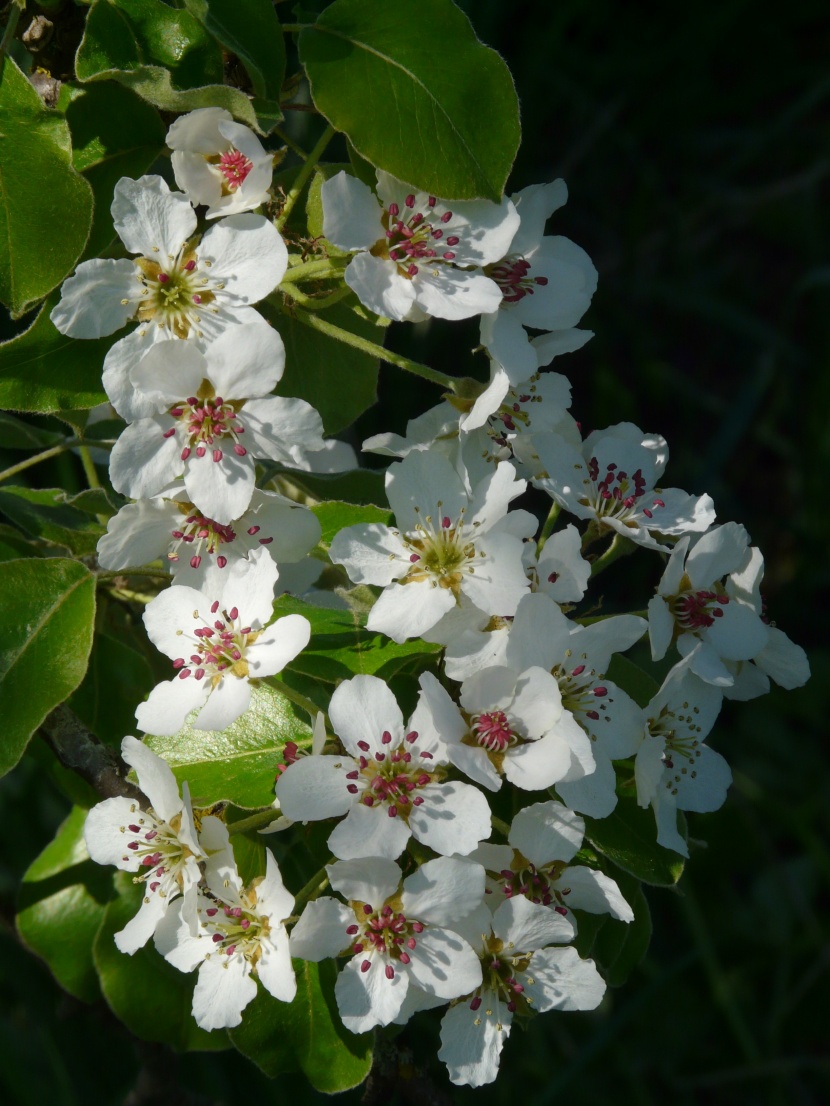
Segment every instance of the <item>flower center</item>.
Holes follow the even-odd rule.
[[[224,185],[229,192],[234,192],[242,185],[253,167],[253,162],[234,147],[230,147],[227,151],[220,156],[217,167],[224,180]]]
[[[724,591],[696,590],[687,589],[674,596],[668,603],[680,632],[701,630],[712,626],[716,618],[723,617],[723,607],[729,603],[729,597]]]
[[[261,633],[241,624],[238,609],[234,606],[229,612],[222,611],[210,626],[205,620],[202,626],[195,627],[187,643],[195,650],[188,658],[180,657],[173,660],[173,667],[178,670],[179,678],[184,679],[192,675],[199,681],[207,674],[214,685],[218,684],[228,671],[239,678],[247,678],[249,671],[245,653],[247,647],[255,642]],[[215,600],[211,607],[211,615],[219,614],[219,602]],[[185,636],[185,630],[178,630],[176,635]],[[198,611],[193,611],[194,620],[199,618]]]
[[[534,903],[552,907],[563,916],[569,912],[563,901],[570,893],[570,888],[558,886],[566,866],[563,861],[553,861],[538,867],[528,861],[519,853],[514,851],[514,867],[502,869],[497,875],[496,883],[505,897],[523,896]]]
[[[557,665],[552,670],[552,675],[558,680],[563,706],[579,720],[579,714],[584,714],[593,721],[598,721],[601,717],[600,712],[606,712],[613,699],[608,698],[608,689],[602,682],[602,675],[591,669],[584,663],[580,663],[570,670],[564,665]]]
[[[200,267],[200,262],[195,249],[186,243],[176,256],[168,255],[166,264],[155,258],[134,258],[138,281],[142,285],[136,317],[140,323],[153,322],[171,332],[171,337],[187,338],[192,328],[201,336],[198,326],[200,316],[207,308],[215,313],[217,309],[210,307],[216,296],[208,286],[212,282]],[[212,286],[216,290],[224,289],[224,283],[217,283]],[[205,260],[203,268],[209,268],[211,263]],[[125,305],[130,300],[121,300]]]
[[[592,457],[588,463],[589,480],[583,482],[590,487],[589,495],[580,499],[580,505],[592,507],[599,519],[613,516],[634,529],[638,526],[633,516],[640,512],[651,520],[655,508],[665,508],[665,503],[658,495],[653,498],[649,506],[642,506],[640,502],[647,494],[647,485],[640,468],[630,476],[613,462],[607,465],[605,474],[600,478],[599,466],[596,457]]]
[[[188,546],[187,552],[191,553],[190,564],[193,569],[198,568],[205,553],[210,556],[215,555],[222,546],[233,542],[237,536],[231,525],[224,525],[202,515],[194,509],[192,504],[181,504],[180,508],[187,516],[179,528],[171,531],[171,535],[174,540],[170,543],[167,556],[170,561],[177,562],[180,558],[180,551],[183,545]],[[215,558],[217,566],[223,569],[227,564],[227,558],[221,554]]]
[[[671,791],[682,775],[688,775],[694,779],[697,773],[693,768],[694,762],[701,756],[702,728],[697,722],[699,707],[691,707],[688,702],[684,702],[681,709],[686,713],[677,713],[664,706],[657,718],[649,718],[646,724],[651,735],[664,738],[665,744],[663,759],[665,767],[670,771],[678,770],[679,775],[666,781],[666,785]],[[675,765],[677,760],[687,761],[687,764]]]
[[[243,458],[248,451],[239,441],[239,436],[246,431],[240,419],[238,410],[243,404],[236,404],[217,396],[198,397],[190,396],[186,400],[170,408],[168,413],[177,423],[163,432],[163,437],[170,438],[179,430],[187,443],[181,453],[181,461],[187,461],[193,453],[199,459],[210,453],[214,462],[220,462],[225,454],[219,444],[230,445],[236,455]]]
[[[419,521],[415,531],[400,535],[410,554],[409,559],[412,566],[400,583],[420,582],[429,578],[433,585],[451,590],[458,600],[464,575],[475,573],[474,562],[477,555],[469,530],[465,533],[463,518],[466,508],[461,508],[458,522],[454,524],[449,516],[443,515],[441,501],[437,505],[440,522],[438,528],[434,525],[432,516],[428,515]]]
[[[211,934],[215,947],[214,951],[229,956],[239,952],[253,964],[259,959],[261,948],[260,941],[270,930],[267,919],[263,918],[255,909],[250,909],[244,906],[230,906],[213,899],[207,899],[200,905],[199,912],[202,922]]]
[[[500,286],[505,303],[517,303],[526,296],[533,294],[535,286],[546,286],[549,278],[542,276],[529,276],[531,269],[531,263],[521,256],[508,256],[497,263],[486,267],[484,272]]]
[[[430,195],[420,209],[416,208],[417,201],[414,194],[409,194],[404,201],[404,210],[396,203],[391,203],[381,218],[385,231],[385,238],[379,240],[371,251],[374,255],[387,258],[397,263],[399,272],[404,276],[413,277],[420,271],[417,262],[454,262],[457,256],[454,248],[461,240],[455,232],[445,237],[445,228],[440,224],[447,224],[452,218],[452,211],[446,211],[436,218],[433,210],[437,202],[436,197]]]
[[[355,903],[353,907],[357,921],[346,929],[347,935],[353,940],[352,951],[358,955],[362,953],[377,954],[405,965],[410,963],[410,953],[416,948],[418,936],[424,931],[425,926],[420,922],[407,919],[405,915],[387,903],[377,910],[369,904]],[[385,965],[385,977],[391,980],[396,973],[392,962]],[[362,973],[371,968],[371,960],[365,958],[360,965]]]
[[[371,748],[368,742],[360,741],[357,746],[361,751],[357,769],[347,773],[347,789],[351,795],[361,795],[359,802],[366,806],[386,805],[389,818],[400,817],[406,822],[413,808],[421,805],[425,800],[417,792],[435,780],[438,774],[429,764],[433,757],[431,752],[415,747],[419,734],[415,730],[407,734],[403,741],[393,747],[391,734],[385,730],[381,737],[381,743],[385,748],[369,756]]]
[[[483,983],[469,1002],[470,1008],[475,1013],[486,1002],[485,1013],[488,1018],[493,1016],[495,1006],[498,1013],[498,1004],[503,1001],[512,1014],[521,1006],[526,1014],[533,999],[524,994],[525,986],[517,977],[527,972],[531,959],[529,954],[510,954],[499,938],[492,936],[486,940],[484,952],[480,955]],[[480,1017],[473,1024],[480,1025]],[[495,1027],[501,1032],[501,1023]]]
[[[177,837],[181,819],[180,814],[175,817],[172,825],[160,819],[152,808],[143,811],[136,805],[132,805],[130,810],[135,820],[128,825],[119,827],[120,832],[130,837],[123,860],[138,859],[141,867],[145,869],[144,873],[133,878],[133,883],[147,883],[150,891],[154,893],[158,891],[165,898],[178,884],[178,877],[180,870],[190,853]]]
[[[477,743],[489,752],[503,752],[511,745],[515,744],[519,739],[512,731],[507,717],[503,711],[497,710],[476,716],[472,720],[472,729]]]

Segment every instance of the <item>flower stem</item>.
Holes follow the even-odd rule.
[[[317,280],[342,277],[345,267],[345,261],[339,262],[326,259],[318,259],[293,266],[288,269],[283,278],[280,288],[284,290],[282,285],[289,285],[301,281],[313,279]]]
[[[0,472],[0,483],[33,466],[60,454],[81,444],[81,439],[71,438],[60,444],[32,456]]]
[[[364,352],[396,366],[454,393],[461,378],[455,379],[428,366],[387,350],[382,346],[342,328],[338,327],[315,314],[309,313],[296,308],[291,314],[299,321],[308,326]]]
[[[281,287],[281,291],[289,296],[298,305],[312,312],[325,310],[348,296],[352,290],[346,285],[326,295],[309,295],[292,286]]]
[[[304,161],[308,158],[307,152],[279,127],[275,127],[273,133],[294,153]]]
[[[553,501],[552,505],[542,528],[537,544],[537,556],[541,553],[548,538],[552,533],[558,519],[561,508],[559,502]]]
[[[508,838],[510,830],[510,826],[501,819],[491,814],[491,821],[493,828],[503,835],[506,840]]]
[[[308,714],[313,725],[318,713],[323,713],[319,707],[310,700],[292,688],[285,682],[277,677],[264,678],[263,682],[278,691]]]
[[[25,7],[25,0],[12,0],[12,3],[7,24],[0,42],[0,72],[2,72],[2,67],[3,59],[10,43],[15,34],[19,18]]]
[[[244,818],[230,824],[227,826],[229,835],[233,835],[247,832],[258,829],[269,824],[282,816],[273,806]]]
[[[334,127],[328,125],[300,169],[294,183],[287,196],[281,213],[275,223],[278,230],[282,229],[288,219],[306,184],[326,147],[336,132]]]
[[[615,533],[613,540],[601,555],[591,565],[591,577],[598,575],[620,557],[631,553],[634,547],[633,543],[618,533]]]
[[[329,882],[325,867],[323,867],[315,873],[305,886],[301,889],[295,897],[294,909],[296,910],[318,896],[327,887]]]

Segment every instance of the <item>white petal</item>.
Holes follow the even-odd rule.
[[[428,785],[419,791],[424,803],[412,809],[409,818],[409,825],[414,837],[434,851],[445,856],[455,855],[464,856],[470,853],[479,843],[491,834],[491,821],[489,804],[482,793],[470,785],[455,780],[444,783]]]
[[[319,413],[305,401],[298,399],[268,396],[250,401],[245,406],[243,417],[247,433],[246,445],[258,456],[269,457],[281,463],[303,469],[307,468],[306,455],[323,447],[323,425]]]
[[[531,952],[550,944],[568,942],[574,935],[574,925],[566,918],[545,906],[533,903],[523,896],[516,896],[502,903],[494,913],[492,923],[494,932],[508,947],[515,948],[516,954]]]
[[[531,962],[534,984],[525,983],[526,989],[533,999],[533,1007],[540,1012],[552,1009],[565,1010],[592,1010],[598,1006],[605,992],[605,985],[592,960],[581,960],[573,947],[559,949],[547,948],[535,953]]]
[[[157,253],[166,261],[167,255],[176,256],[196,228],[197,219],[188,199],[183,194],[171,192],[165,181],[160,176],[147,175],[137,181],[123,176],[116,184],[111,209],[114,226],[129,252],[153,259]]]
[[[480,328],[481,341],[497,364],[504,370],[510,383],[516,383],[529,379],[538,368],[538,357],[519,318],[510,312],[499,309],[482,316]]]
[[[398,865],[388,858],[361,858],[341,861],[327,867],[327,871],[332,888],[338,891],[350,900],[360,901],[378,907],[396,892],[400,883],[401,873]]]
[[[449,754],[451,762],[472,780],[491,791],[498,791],[502,784],[501,778],[484,749],[479,747],[473,748],[465,744],[449,746]]]
[[[593,331],[578,329],[565,329],[543,334],[533,339],[531,343],[537,358],[539,368],[546,366],[556,357],[566,353],[573,352],[583,347],[594,335]]]
[[[347,773],[356,770],[356,763],[348,757],[326,755],[299,758],[279,776],[276,786],[276,793],[282,813],[292,821],[313,820],[342,816],[353,806],[354,798],[347,790]]]
[[[330,557],[334,563],[343,565],[352,583],[368,583],[384,587],[406,572],[409,566],[409,553],[396,531],[380,524],[359,524],[341,529],[335,536],[330,546]]]
[[[363,1033],[378,1025],[383,1026],[391,1023],[399,1013],[409,985],[409,976],[398,968],[391,979],[386,977],[385,970],[387,963],[385,958],[376,954],[370,957],[359,953],[347,964],[338,977],[335,987],[335,995],[341,1018],[346,1028],[355,1033]],[[368,971],[360,971],[363,962],[369,963]]]
[[[422,263],[419,274],[411,281],[415,291],[415,300],[419,307],[430,316],[455,321],[497,310],[502,299],[502,294],[497,284],[482,272],[451,269],[445,266],[432,267]]]
[[[145,355],[156,343],[167,339],[167,332],[164,328],[139,326],[112,345],[104,360],[102,382],[111,404],[122,417],[129,422],[152,416],[166,406],[137,391],[129,376],[135,370]]]
[[[410,951],[411,962],[406,968],[419,987],[428,993],[447,999],[470,993],[481,984],[482,978],[481,964],[478,955],[468,943],[451,930],[430,926],[417,936],[416,947]]]
[[[531,805],[518,812],[513,820],[508,839],[510,844],[517,849],[532,863],[538,867],[554,860],[569,861],[581,847],[585,829],[584,820],[561,803],[552,801]]]
[[[89,856],[98,864],[115,865],[122,870],[135,871],[139,866],[139,859],[125,847],[132,838],[127,836],[126,828],[140,812],[135,801],[124,797],[115,797],[106,800],[92,807],[87,816],[84,827],[84,837]]]
[[[631,922],[634,918],[633,911],[622,895],[616,882],[601,872],[582,866],[573,866],[566,869],[559,882],[561,887],[571,890],[566,900],[568,907],[594,913],[609,913],[612,917],[625,922]]]
[[[344,281],[355,293],[362,304],[378,315],[400,321],[404,320],[415,302],[415,292],[412,281],[402,276],[394,262],[382,260],[367,252],[358,254],[351,261],[344,274]]]
[[[516,722],[516,729],[523,737],[539,738],[556,726],[563,713],[561,695],[557,679],[549,672],[539,667],[533,667],[524,672],[516,682],[514,695],[509,712],[512,721]]]
[[[340,172],[323,183],[321,191],[323,210],[323,232],[325,237],[340,249],[351,251],[368,249],[384,236],[384,229],[381,221],[382,209],[375,195],[366,184],[345,172]]]
[[[196,728],[206,731],[222,731],[244,714],[250,704],[251,688],[249,680],[226,673],[219,683],[212,687],[205,704],[196,717],[194,724]]]
[[[182,811],[183,803],[179,793],[178,784],[168,764],[141,741],[132,736],[127,736],[122,740],[121,754],[126,763],[135,769],[139,786],[149,800],[152,807],[162,820],[169,823],[174,817]]]
[[[467,859],[447,857],[440,857],[425,864],[405,880],[402,898],[403,910],[406,915],[436,925],[447,925],[471,912],[481,903],[484,893],[484,870],[481,865]]]
[[[285,363],[285,348],[280,334],[256,310],[245,308],[243,314],[244,323],[229,326],[213,341],[206,346],[205,353],[209,376],[217,393],[227,400],[263,396],[272,391],[282,376]]]
[[[149,941],[165,914],[171,901],[171,897],[162,898],[158,893],[152,894],[148,888],[138,912],[123,929],[114,935],[116,947],[123,953],[132,955]]]
[[[755,663],[780,686],[788,690],[803,686],[810,677],[810,667],[807,655],[801,647],[791,641],[785,633],[778,628],[769,626],[767,643],[754,659]]]
[[[146,701],[137,706],[135,714],[138,726],[143,732],[159,736],[174,734],[183,726],[188,714],[204,702],[210,691],[210,683],[206,680],[198,681],[192,676],[183,680],[178,677],[170,681],[160,683],[153,690]]]
[[[110,455],[110,478],[114,488],[133,499],[149,498],[164,490],[180,473],[183,467],[180,457],[180,447],[175,437],[163,438],[163,432],[167,427],[155,419],[147,418],[127,426],[118,439]]]
[[[95,259],[80,264],[74,275],[63,282],[60,301],[51,312],[50,319],[60,332],[75,338],[92,339],[110,334],[123,326],[136,311],[137,290],[136,267],[129,259]]]
[[[616,775],[611,759],[597,754],[594,771],[578,778],[562,780],[555,785],[559,795],[571,809],[595,818],[604,818],[611,814],[617,805],[616,782]]]
[[[394,861],[402,853],[410,837],[410,829],[400,817],[389,818],[386,805],[369,807],[356,801],[345,819],[333,831],[328,839],[328,847],[336,857],[346,860],[380,856]]]
[[[156,927],[154,934],[155,949],[174,967],[181,972],[191,972],[202,963],[215,946],[210,936],[204,931],[193,933],[190,921],[183,915],[184,897],[175,900]]]
[[[748,660],[757,655],[764,647],[768,640],[769,632],[767,627],[751,607],[737,600],[732,600],[727,604],[718,608],[723,614],[705,630],[705,638],[721,657],[728,660]]]
[[[355,914],[350,908],[330,897],[325,897],[313,901],[308,904],[292,931],[290,941],[292,954],[302,959],[315,962],[338,955],[346,950],[354,939],[346,933],[346,928],[355,923]]]
[[[256,303],[270,293],[281,281],[287,268],[287,249],[279,233],[271,222],[263,216],[249,213],[230,215],[216,223],[202,239],[199,249],[200,260],[211,260],[215,277],[224,281],[226,286],[223,295],[235,305]]]
[[[699,748],[700,755],[688,767],[686,772],[681,771],[685,764],[679,757],[675,757],[675,768],[681,768],[679,781],[674,775],[673,780],[676,804],[679,809],[704,813],[720,809],[726,798],[726,792],[732,781],[732,774],[728,764],[719,753],[704,745]]]
[[[384,681],[373,676],[359,675],[340,684],[332,696],[329,713],[333,727],[347,749],[356,758],[368,750],[360,747],[359,742],[368,743],[370,754],[379,751],[384,747],[381,739],[384,732],[390,732],[393,745],[397,745],[404,737],[404,720],[394,695]]]
[[[250,976],[251,966],[241,953],[230,956],[218,953],[200,967],[197,984],[194,991],[192,1013],[198,1025],[207,1030],[235,1027],[241,1023],[243,1009],[256,997],[257,989],[256,984]]]
[[[281,926],[277,928],[272,927],[269,936],[261,940],[260,945],[261,956],[257,963],[257,974],[264,987],[273,997],[285,1002],[291,1002],[297,993],[296,979],[291,961],[291,952],[289,946],[289,940],[284,928]]]
[[[729,522],[723,525],[715,527],[696,541],[686,560],[685,570],[689,576],[694,589],[708,588],[716,581],[738,569],[743,560],[749,545],[749,535],[744,527],[734,522]]]
[[[451,1082],[457,1085],[482,1086],[494,1081],[497,1076],[503,1043],[509,1034],[512,1017],[495,992],[484,990],[481,996],[482,1004],[473,1012],[468,999],[458,1003],[445,1012],[441,1025],[441,1046],[437,1057],[446,1064]]]

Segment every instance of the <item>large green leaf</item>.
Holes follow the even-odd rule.
[[[93,954],[102,992],[109,1006],[130,1031],[142,1039],[161,1042],[178,1051],[223,1049],[229,1047],[225,1031],[208,1033],[197,1026],[191,1014],[192,996],[197,976],[179,972],[158,955],[151,942],[131,956],[121,953],[114,944],[114,937],[138,911],[143,893],[142,885],[135,885],[129,873],[117,872],[114,882],[119,895],[108,904],[93,947]]]
[[[384,635],[365,628],[365,616],[350,610],[315,607],[286,595],[277,600],[275,614],[301,613],[311,622],[312,632],[309,644],[288,667],[291,671],[301,673],[333,684],[357,674],[371,674],[387,679],[416,657],[428,657],[438,653],[440,647],[416,639],[399,645]]]
[[[70,132],[63,117],[45,107],[38,94],[10,57],[5,57],[0,74],[0,299],[16,317],[51,291],[72,268],[81,253],[89,235],[93,209],[92,187],[72,168]]]
[[[179,780],[188,782],[195,805],[200,806],[226,800],[247,808],[267,806],[274,801],[274,784],[285,743],[290,740],[301,746],[309,746],[311,742],[310,726],[297,715],[291,703],[276,688],[262,685],[253,689],[250,708],[226,730],[219,732],[201,731],[188,725],[173,736],[152,736],[146,741],[154,751],[166,760]]]
[[[500,201],[520,140],[518,101],[508,68],[496,53],[479,42],[466,16],[449,0],[335,0],[312,25],[302,30],[299,40],[300,55],[309,78],[315,105],[339,131],[344,131],[358,153],[374,165],[423,190],[450,199],[487,198]]]
[[[252,1060],[271,1078],[286,1072],[302,1070],[316,1089],[332,1095],[357,1086],[365,1080],[371,1065],[371,1035],[354,1036],[343,1027],[336,1010],[333,992],[336,969],[332,960],[318,964],[295,960],[294,965],[297,981],[297,995],[291,1004],[278,1002],[261,988],[256,999],[244,1012],[242,1024],[228,1033],[237,1049]]]
[[[26,534],[52,545],[60,546],[79,556],[89,555],[95,552],[97,542],[106,528],[87,513],[68,504],[63,489],[38,489],[2,484],[0,488],[0,512],[21,528]]]
[[[135,732],[135,707],[155,686],[156,680],[147,660],[128,643],[109,634],[98,633],[95,637],[86,676],[70,700],[71,708],[103,742],[119,745],[124,734]]]
[[[242,63],[250,79],[255,97],[253,104],[263,130],[270,130],[282,117],[279,105],[281,89],[285,75],[286,58],[283,34],[271,0],[185,0],[185,6],[225,48],[233,53]]]
[[[74,90],[74,95],[66,110],[66,118],[72,134],[74,167],[91,183],[95,197],[95,210],[91,233],[83,256],[95,257],[107,250],[116,238],[110,213],[115,184],[123,176],[136,179],[148,171],[164,149],[166,129],[157,111],[127,88],[114,82],[103,82]]]
[[[389,526],[393,516],[390,510],[371,505],[356,505],[348,502],[328,501],[311,508],[321,524],[322,531],[321,542],[328,546],[339,531],[346,527],[360,523],[378,523]]]
[[[311,328],[287,314],[282,314],[266,304],[260,304],[264,313],[280,332],[286,346],[286,369],[279,388],[281,394],[305,399],[319,411],[327,434],[335,434],[351,425],[356,418],[376,402],[379,360],[347,344]],[[344,304],[336,304],[324,312],[325,320],[340,328],[377,343],[383,341],[383,331],[372,322],[359,317]]]
[[[616,808],[608,817],[601,819],[586,818],[586,839],[616,866],[647,884],[659,886],[673,886],[678,882],[684,867],[684,860],[680,855],[657,844],[654,816],[651,810],[640,808],[633,796],[624,795],[619,797]]]
[[[103,362],[109,349],[123,334],[117,334],[94,340],[76,340],[63,335],[54,326],[49,317],[60,296],[56,291],[46,301],[29,329],[8,342],[0,344],[0,405],[12,410],[48,413],[91,408],[107,400],[101,381]]]
[[[240,90],[223,84],[222,49],[190,12],[172,7],[160,0],[94,0],[87,17],[84,35],[76,56],[76,75],[81,82],[114,79],[162,110],[183,112],[209,106],[224,107],[248,125],[257,126],[256,114],[249,98]]]
[[[107,903],[114,895],[111,869],[104,868],[89,859],[83,839],[83,829],[87,811],[76,807],[60,827],[55,838],[36,859],[25,873],[20,891],[16,922],[18,931],[27,946],[45,960],[58,982],[74,996],[90,1003],[101,995],[92,955],[92,945],[104,915]]]
[[[0,573],[0,717],[3,721],[0,737],[0,775],[5,774],[18,762],[31,736],[49,712],[66,699],[80,683],[86,670],[92,639],[95,609],[94,577],[85,566],[75,561],[52,558],[8,561]]]
[[[3,449],[26,450],[42,450],[54,445],[63,440],[64,435],[29,424],[5,412],[0,411],[0,443]]]

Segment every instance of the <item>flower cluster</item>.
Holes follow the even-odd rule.
[[[289,269],[289,251],[273,221],[254,209],[271,204],[271,155],[223,110],[207,107],[176,120],[168,135],[178,193],[158,177],[118,181],[112,208],[114,225],[132,259],[87,261],[67,283],[51,318],[69,336],[92,338],[135,324],[107,354],[103,385],[126,426],[111,454],[111,485],[132,500],[112,519],[98,549],[101,567],[118,572],[162,559],[174,581],[145,606],[144,627],[173,670],[135,713],[147,735],[173,735],[191,718],[200,730],[225,730],[249,708],[250,684],[289,667],[309,643],[313,626],[301,613],[274,618],[274,595],[314,548],[357,588],[316,594],[327,605],[370,605],[365,627],[398,643],[426,641],[405,711],[386,681],[363,671],[327,690],[311,755],[286,742],[268,829],[293,836],[307,823],[325,822],[326,851],[315,878],[292,896],[269,849],[253,883],[240,879],[222,806],[194,814],[163,761],[132,736],[122,746],[150,805],[113,798],[90,811],[86,834],[91,857],[136,873],[147,889],[139,914],[116,939],[126,953],[149,941],[181,972],[198,971],[192,1013],[205,1029],[236,1026],[260,984],[278,1001],[291,1002],[296,986],[290,959],[340,962],[334,996],[343,1025],[353,1033],[404,1022],[420,1010],[443,1007],[440,1054],[452,1081],[476,1086],[493,1080],[512,1022],[550,1010],[592,1010],[605,994],[601,973],[573,944],[585,913],[628,924],[635,916],[586,827],[628,801],[653,810],[658,845],[689,856],[681,811],[710,812],[722,805],[732,776],[725,758],[706,744],[725,696],[743,699],[808,679],[805,654],[766,618],[760,592],[763,560],[741,525],[716,522],[713,499],[663,485],[669,450],[663,437],[626,422],[582,435],[565,377],[544,367],[582,346],[592,335],[577,328],[596,288],[597,272],[582,248],[545,228],[567,197],[564,182],[533,186],[503,200],[450,203],[378,171],[376,190],[344,171],[322,183],[323,250],[340,251],[344,293],[378,316],[399,321],[479,319],[490,378],[411,420],[404,435],[376,434],[363,448],[390,458],[385,480],[392,521],[347,524],[322,548],[315,514],[273,489],[257,460],[301,470],[328,465],[321,418],[306,402],[273,394],[286,363],[282,337],[252,306],[276,290]],[[665,567],[655,593],[641,613],[607,615],[588,585],[615,557],[639,547]],[[654,663],[677,647],[676,663],[646,695],[619,657],[647,638]],[[547,507],[543,524],[525,506],[530,489]]]

